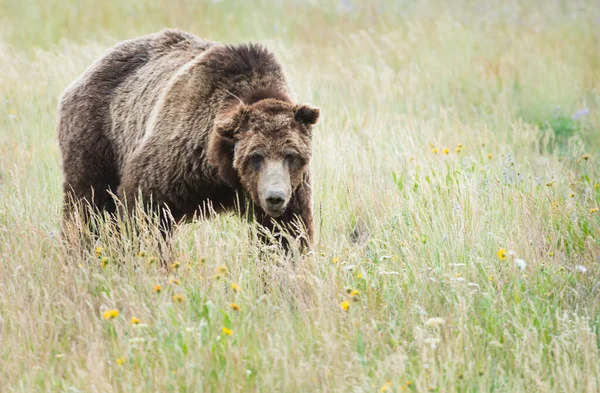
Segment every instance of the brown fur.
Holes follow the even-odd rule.
[[[273,55],[258,44],[227,46],[203,40],[181,31],[170,29],[121,43],[110,49],[64,92],[60,100],[58,130],[64,176],[64,198],[63,215],[65,222],[72,218],[75,206],[70,201],[90,203],[96,210],[114,213],[117,207],[108,192],[114,192],[131,207],[132,201],[140,195],[146,207],[151,199],[153,205],[167,207],[177,221],[193,215],[201,205],[209,203],[217,210],[233,209],[237,200],[257,203],[257,180],[260,176],[260,168],[249,164],[249,154],[260,149],[271,159],[285,160],[293,192],[285,212],[275,220],[256,207],[255,219],[270,230],[280,223],[296,237],[303,235],[290,225],[296,217],[300,219],[309,242],[313,235],[312,204],[309,162],[311,155],[311,130],[319,116],[319,109],[292,103],[289,88],[281,67]],[[286,158],[285,148],[298,152],[296,158]]]

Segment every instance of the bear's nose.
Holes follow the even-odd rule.
[[[285,201],[285,193],[282,191],[270,191],[266,199],[269,209],[276,210],[277,210],[281,209]]]

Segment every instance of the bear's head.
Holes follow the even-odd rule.
[[[320,109],[307,105],[297,105],[271,98],[266,98],[250,105],[240,102],[231,106],[218,115],[210,138],[208,155],[209,161],[217,170],[222,180],[233,188],[241,187],[247,191],[254,203],[260,206],[268,216],[278,217],[285,211],[294,193],[303,181],[311,158],[311,134],[313,125],[317,123],[320,113]]]

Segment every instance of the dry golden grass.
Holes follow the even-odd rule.
[[[146,1],[0,1],[0,392],[143,392],[147,391],[278,392],[522,391],[593,392],[600,391],[600,173],[600,115],[600,10],[595,1],[508,3],[499,6],[488,2],[376,2],[364,7],[353,1],[238,2]],[[172,269],[162,269],[153,258],[159,255],[154,231],[148,226],[140,238],[144,252],[139,255],[134,242],[104,226],[99,239],[73,258],[58,239],[62,177],[55,131],[57,97],[103,50],[117,41],[167,27],[179,27],[211,39],[228,42],[261,41],[277,52],[300,99],[321,106],[324,119],[315,131],[313,163],[317,233],[315,255],[298,262],[251,243],[252,227],[234,216],[223,215],[176,228]],[[351,234],[357,226],[369,235],[354,243]]]

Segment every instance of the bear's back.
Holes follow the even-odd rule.
[[[173,29],[166,29],[159,32],[124,41],[110,48],[67,88],[61,97],[59,108],[60,115],[59,130],[59,137],[65,144],[80,139],[83,133],[87,133],[84,139],[99,137],[109,139],[118,167],[121,167],[128,153],[132,151],[143,135],[143,130],[152,109],[161,91],[175,72],[186,63],[215,44],[179,30]],[[103,135],[89,135],[90,133]]]

